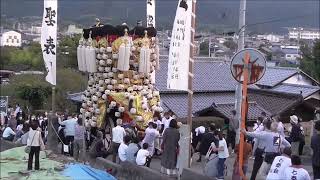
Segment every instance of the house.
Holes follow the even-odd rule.
[[[8,30],[3,30],[0,35],[1,37],[0,46],[8,46],[21,47],[22,42],[21,33],[17,32],[18,31]]]

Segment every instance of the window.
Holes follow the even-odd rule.
[[[9,39],[12,39],[12,36],[9,36]]]
[[[17,39],[17,36],[14,36],[14,39]]]
[[[19,43],[19,39],[15,40],[18,42],[16,43]]]
[[[9,43],[9,39],[6,39],[6,42]]]
[[[14,43],[14,39],[12,39],[11,42]]]

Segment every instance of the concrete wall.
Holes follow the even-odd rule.
[[[142,166],[138,166],[134,164],[127,162],[121,163],[121,165],[119,164],[113,163],[112,161],[102,158],[98,158],[95,160],[96,161],[91,163],[92,166],[99,169],[106,170],[112,170],[108,172],[112,174],[112,175],[116,177],[120,180],[173,180],[178,178],[171,178],[166,175],[163,174],[158,171]],[[213,178],[210,178],[204,175],[200,174],[197,173],[188,168],[185,168],[182,173],[180,180],[213,180]]]
[[[1,152],[12,148],[23,146],[22,144],[18,144],[8,141],[1,139],[0,140],[0,150]]]

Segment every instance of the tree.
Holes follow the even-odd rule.
[[[78,69],[77,58],[77,48],[81,35],[76,35],[74,36],[67,36],[63,37],[59,43],[57,59],[59,59],[58,63],[57,61],[57,66],[63,68],[71,68]]]
[[[320,40],[316,40],[312,49],[312,51],[306,43],[302,43],[300,48],[302,55],[301,63],[300,64],[300,68],[305,72],[314,78],[319,81],[320,79]]]
[[[205,41],[201,43],[200,46],[200,54],[203,55],[208,55],[209,51],[208,49],[209,45],[209,42]]]
[[[224,42],[223,45],[230,49],[230,50],[235,51],[237,50],[237,44],[232,40],[228,40]]]

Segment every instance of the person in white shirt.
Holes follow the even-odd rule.
[[[61,124],[59,125],[64,125],[65,127],[64,131],[65,133],[65,144],[68,145],[70,144],[71,146],[70,148],[70,145],[68,151],[71,156],[73,156],[74,137],[75,135],[75,127],[77,124],[77,120],[73,118],[70,116],[69,115],[68,119],[62,122],[58,122]],[[41,115],[42,120],[43,122],[43,118]]]
[[[226,141],[223,137],[223,135],[222,131],[216,131],[215,134],[216,138],[218,138],[219,139],[218,148],[213,149],[218,152],[218,156],[219,158],[217,166],[218,174],[218,179],[224,179],[224,165],[227,157],[228,159],[229,155],[227,144]]]
[[[136,164],[140,166],[147,166],[148,162],[149,162],[150,154],[148,150],[146,149],[148,149],[148,145],[147,143],[143,143],[143,147],[142,145],[143,148],[138,151],[136,159]]]
[[[125,130],[122,126],[121,128],[122,123],[122,119],[117,119],[117,126],[112,129],[112,146],[113,158],[113,162],[116,162],[116,157],[118,153],[118,150],[120,145],[123,141],[126,134]]]
[[[2,136],[4,140],[13,141],[16,134],[13,130],[13,126],[11,125],[7,127],[6,127],[2,135]]]
[[[292,155],[291,157],[291,161],[292,165],[289,167],[288,167],[285,169],[283,179],[294,180],[311,180],[309,173],[302,167],[301,161],[300,157],[296,155]]]
[[[291,166],[291,157],[290,159],[291,153],[291,148],[287,147],[283,149],[283,152],[281,156],[278,156],[274,159],[269,172],[266,178],[266,180],[279,180],[284,179],[283,175],[286,168],[289,168],[287,167]]]
[[[130,135],[129,137],[128,135],[124,137],[123,141],[120,145],[118,150],[119,160],[120,158],[120,163],[126,161],[127,159],[126,153],[127,151],[128,146],[131,140]]]
[[[264,130],[264,127],[262,123],[263,120],[262,117],[258,117],[257,122],[258,123],[255,123],[253,128],[253,132],[258,133]],[[255,152],[258,146],[258,140],[259,139],[255,138],[253,140],[253,154],[255,154]]]
[[[169,127],[170,121],[173,119],[170,117],[170,113],[169,112],[165,112],[164,115],[164,117],[162,119],[163,128],[162,133],[163,134],[166,128],[167,129]]]
[[[147,143],[148,145],[148,150],[150,155],[152,156],[154,153],[154,143],[155,139],[159,136],[159,133],[156,128],[157,128],[157,125],[155,123],[151,122],[149,122],[149,126],[150,127],[146,128],[145,132],[145,136],[142,142],[142,144]]]

